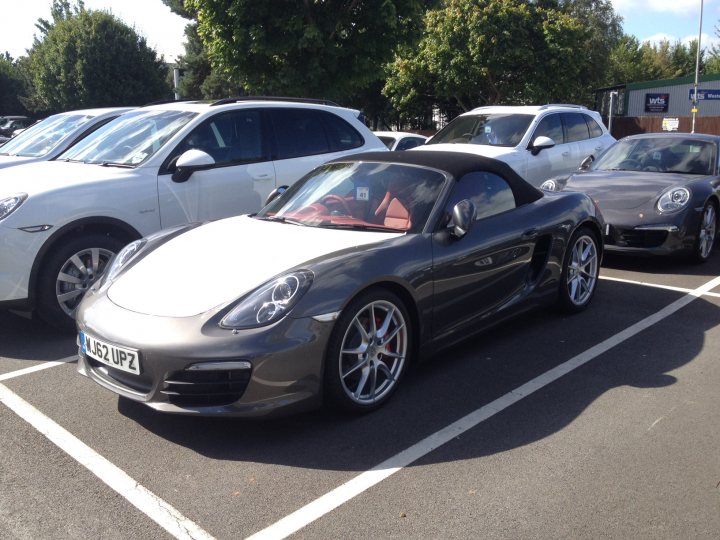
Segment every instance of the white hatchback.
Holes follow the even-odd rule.
[[[603,124],[599,113],[577,105],[543,105],[539,106],[490,106],[477,108],[459,116],[432,137],[421,149],[426,150],[445,150],[469,152],[504,161],[531,184],[539,187],[545,180],[577,170],[582,161],[589,156],[595,158],[615,141]]]
[[[272,192],[283,185],[292,184],[315,167],[331,159],[358,152],[386,150],[385,146],[358,118],[358,111],[311,100],[243,98],[221,100],[215,103],[173,102],[132,110],[100,128],[54,160],[0,171],[0,307],[25,311],[36,309],[44,320],[58,326],[72,326],[75,310],[87,288],[99,278],[114,255],[128,242],[155,232],[191,222],[211,220],[258,211]],[[223,261],[208,261],[208,275],[197,279],[212,279],[212,266]]]

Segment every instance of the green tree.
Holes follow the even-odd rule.
[[[42,114],[87,107],[126,105],[140,105],[154,100],[170,98],[171,94],[167,79],[167,66],[135,31],[107,12],[85,10],[80,3],[74,10],[65,2],[56,1],[54,5],[63,8],[53,13],[53,22],[40,21],[43,34],[33,46],[28,55],[28,68],[33,86],[32,92],[24,101],[29,109]]]
[[[24,94],[26,90],[24,81],[18,65],[13,60],[7,51],[4,55],[0,55],[0,115],[19,114],[25,114],[28,112],[19,100],[18,97]]]
[[[383,65],[391,59],[397,44],[410,42],[417,35],[425,3],[419,0],[328,0],[321,2],[286,0],[263,2],[248,0],[184,0],[185,8],[197,14],[198,32],[208,50],[211,61],[217,71],[239,83],[248,93],[321,97],[345,101],[363,91],[383,78]]]
[[[589,36],[579,20],[553,7],[553,2],[534,3],[505,0],[447,0],[439,8],[426,13],[424,34],[417,49],[404,48],[389,67],[389,75],[385,90],[399,110],[414,109],[424,101],[448,105],[454,103],[463,111],[480,105],[502,103],[534,103],[560,100],[575,101],[583,89],[580,77],[584,52],[576,46]]]

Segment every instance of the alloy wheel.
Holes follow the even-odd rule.
[[[570,259],[568,262],[566,286],[569,300],[576,306],[582,306],[588,302],[593,293],[596,284],[598,272],[598,255],[595,242],[589,235],[580,235],[573,246]]]
[[[101,277],[114,254],[113,252],[102,248],[87,248],[72,255],[62,266],[56,280],[56,296],[58,304],[67,315],[74,317],[75,312],[86,291]]]
[[[341,383],[344,391],[350,400],[360,405],[371,405],[382,399],[392,391],[397,382],[405,364],[408,344],[408,332],[406,322],[400,309],[391,302],[384,300],[377,300],[366,305],[357,312],[347,328],[343,337],[338,360]]]
[[[698,255],[703,260],[708,258],[712,249],[715,240],[717,219],[715,208],[713,204],[707,204],[702,214],[698,240]]]

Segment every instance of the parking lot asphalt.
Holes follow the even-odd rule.
[[[552,310],[536,310],[415,366],[387,406],[371,415],[350,417],[324,410],[284,419],[259,421],[163,415],[108,392],[74,371],[75,337],[55,333],[40,323],[0,311],[0,392],[0,476],[0,538],[125,538],[286,536],[294,531],[297,538],[629,538],[717,538],[720,527],[720,362],[720,286],[699,297],[687,295],[720,275],[720,252],[699,267],[675,260],[606,257],[593,305],[580,315],[563,316]],[[114,480],[126,475],[154,499],[143,499]],[[162,526],[164,515],[172,511],[178,527]],[[64,362],[32,372],[19,372],[59,360]],[[404,464],[402,456],[410,448],[417,459]],[[442,431],[471,415],[461,427]],[[437,433],[450,433],[440,445]]]

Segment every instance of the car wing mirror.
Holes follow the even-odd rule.
[[[289,186],[285,185],[283,185],[274,189],[268,196],[265,202],[265,206],[266,206],[274,200],[281,195],[287,190]]]
[[[449,226],[452,236],[453,236],[459,239],[466,235],[470,228],[475,218],[476,211],[475,206],[471,201],[466,199],[457,203],[453,208]]]
[[[536,155],[540,153],[541,150],[548,148],[554,147],[555,143],[553,139],[545,136],[538,136],[532,143],[531,151],[532,155]]]
[[[590,169],[590,167],[594,161],[594,157],[592,155],[588,155],[580,164],[579,169],[581,171],[586,171]]]
[[[175,170],[172,175],[172,180],[178,183],[186,182],[195,171],[209,169],[215,167],[215,161],[210,155],[203,151],[196,149],[192,149],[185,152],[179,156],[175,164]]]

